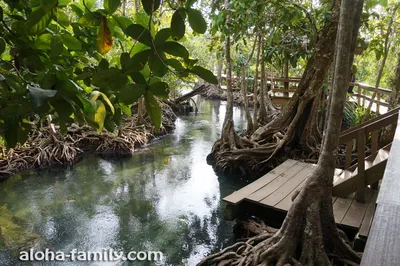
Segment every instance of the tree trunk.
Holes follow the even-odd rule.
[[[253,85],[253,128],[256,129],[258,128],[258,71],[260,59],[261,41],[261,35],[259,35],[258,38],[257,59],[256,57],[256,68]]]
[[[265,75],[265,66],[264,55],[263,38],[260,38],[261,54],[261,71],[260,96],[260,108],[258,121],[263,125],[267,122],[267,113],[265,95],[265,88],[266,84]]]
[[[284,65],[284,75],[285,79],[288,79],[289,77],[289,61],[286,57]],[[284,88],[285,90],[289,90],[289,82],[284,82]],[[286,97],[290,96],[289,95],[289,92],[285,92],[284,95]]]
[[[389,105],[389,110],[391,110],[399,106],[400,102],[400,53],[399,51],[397,60],[396,71],[395,76],[392,81],[392,91],[390,96]]]
[[[375,86],[375,89],[370,101],[367,107],[367,109],[364,116],[362,120],[365,121],[369,119],[370,118],[370,114],[373,103],[377,95],[379,90],[379,86],[382,78],[385,65],[388,57],[391,44],[390,41],[390,37],[392,32],[392,28],[395,17],[397,10],[400,5],[397,5],[393,10],[393,12],[390,17],[389,23],[388,24],[388,28],[385,36],[384,47],[384,56],[381,63],[378,74]],[[377,110],[377,113],[379,113],[379,110]]]
[[[218,63],[217,70],[217,76],[219,87],[221,87],[222,83],[222,75],[223,63],[222,59],[223,61],[221,54],[220,56],[219,54],[218,59],[217,65]]]
[[[251,135],[249,140],[243,140],[246,144],[244,149],[237,148],[229,150],[218,150],[213,148],[210,157],[215,158],[214,165],[214,169],[218,172],[227,172],[240,170],[243,174],[252,171],[260,171],[272,157],[283,148],[299,148],[304,151],[317,154],[316,152],[320,146],[322,137],[318,127],[318,111],[319,109],[323,83],[333,60],[339,17],[339,1],[335,1],[333,7],[331,16],[321,31],[319,38],[315,46],[313,55],[308,62],[302,78],[294,95],[283,108],[280,114],[275,117],[271,122],[259,128]],[[257,129],[257,119],[253,119],[254,128]],[[257,114],[256,105],[255,100],[254,109],[254,114]],[[254,93],[254,99],[256,99],[256,90]],[[255,76],[255,84],[258,81]]]
[[[228,123],[232,123],[233,125],[233,102],[232,79],[231,56],[231,48],[230,44],[231,40],[230,31],[230,0],[225,0],[226,17],[225,26],[227,30],[227,35],[225,39],[225,51],[226,67],[226,71],[227,93],[227,108],[225,117],[223,125],[223,128],[226,128]]]
[[[389,106],[388,110],[392,110],[400,105],[400,51],[398,54],[398,59],[397,61],[395,75],[391,83],[392,91],[389,100]],[[396,130],[396,126],[391,125],[387,127],[386,127],[383,132],[380,141],[381,145],[385,145],[391,143],[393,140],[394,135]]]
[[[145,111],[144,98],[142,97],[138,100],[138,104],[137,119],[137,124],[139,125],[144,124],[145,120],[144,122]]]
[[[197,265],[229,265],[237,263],[241,265],[275,265],[279,266],[288,265],[328,266],[332,264],[329,257],[341,264],[355,264],[360,262],[360,258],[350,247],[344,236],[337,228],[334,220],[332,200],[332,186],[335,168],[336,151],[338,146],[344,106],[346,99],[346,94],[350,75],[349,66],[353,52],[351,44],[357,36],[353,34],[353,27],[359,24],[360,16],[356,16],[362,8],[364,0],[348,0],[342,2],[340,13],[340,21],[335,70],[335,76],[327,130],[324,139],[325,144],[320,155],[317,167],[307,179],[305,184],[301,191],[296,193],[293,198],[293,203],[279,231],[272,235],[268,232],[257,236],[246,242],[239,242],[227,249],[231,252],[212,255],[202,261]]]
[[[140,12],[140,0],[135,0],[134,4],[135,2],[135,11],[136,13]]]
[[[248,99],[247,95],[248,95],[247,91],[246,72],[246,67],[244,64],[241,69],[241,83],[243,98],[244,105],[246,118],[247,122],[247,127],[246,131],[249,133],[252,133],[253,131],[253,125],[251,115],[249,109]]]

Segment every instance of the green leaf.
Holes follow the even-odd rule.
[[[121,109],[124,114],[130,117],[131,115],[132,117],[132,112],[129,106],[126,105],[122,103],[119,103],[119,105]]]
[[[166,42],[171,36],[171,32],[170,28],[164,28],[157,32],[154,42],[156,47],[159,46],[160,46]]]
[[[198,66],[194,66],[194,67],[190,69],[190,73],[191,72],[197,75],[204,80],[212,84],[218,84],[218,80],[217,79],[212,72],[202,67]]]
[[[133,72],[137,72],[143,69],[147,62],[152,51],[148,49],[140,52],[136,54],[131,58],[128,59],[123,62],[121,61],[122,70],[129,74],[129,73]]]
[[[80,17],[80,18],[78,22],[83,26],[87,27],[98,26],[100,23],[100,19],[99,19],[92,13],[87,13]]]
[[[51,43],[53,38],[53,35],[49,33],[47,33],[40,35],[35,41],[35,48],[42,50],[49,50],[50,48]]]
[[[56,21],[61,25],[64,27],[68,27],[70,25],[70,21],[66,13],[64,13],[60,8],[56,10]]]
[[[123,104],[127,104],[127,105],[135,103],[145,92],[146,91],[144,85],[136,84],[128,84],[119,92],[118,96],[120,100]],[[124,113],[126,112],[123,109]]]
[[[200,11],[195,9],[189,8],[186,10],[188,16],[188,20],[190,25],[193,30],[194,31],[198,33],[203,34],[206,32],[207,28],[207,24]]]
[[[110,15],[114,13],[118,8],[121,5],[121,1],[119,0],[104,0],[104,7],[105,9]]]
[[[174,40],[178,40],[182,38],[184,36],[185,32],[185,23],[184,18],[181,13],[183,12],[179,9],[176,11],[175,11],[172,17],[171,22],[170,28],[171,30],[171,35]]]
[[[176,42],[165,42],[163,46],[162,45],[162,50],[167,53],[171,55],[184,58],[188,58],[189,57],[189,53],[185,47],[180,44]]]
[[[169,93],[168,89],[169,87],[167,83],[163,82],[157,82],[150,85],[149,88],[154,95],[161,98],[168,99],[168,95]]]
[[[104,93],[97,91],[92,91],[90,96],[90,100],[92,101],[96,101],[100,95],[103,99],[108,105],[113,115],[115,112],[115,111],[114,107],[108,97]]]
[[[141,25],[137,24],[133,24],[129,26],[128,26],[126,30],[126,34],[136,40],[150,47],[152,47],[152,37],[150,32],[145,28]]]
[[[94,117],[94,121],[98,126],[97,133],[101,133],[102,130],[104,126],[104,121],[106,117],[106,110],[105,106],[102,101],[97,100],[95,103],[96,105],[96,111]]]
[[[45,30],[48,25],[51,21],[53,16],[53,10],[47,10],[43,7],[41,5],[41,7],[33,11],[29,16],[26,22],[26,26],[28,31],[28,34],[35,35]]]
[[[143,7],[146,13],[150,15],[151,14],[157,10],[160,6],[161,2],[160,0],[141,0]]]
[[[56,90],[44,90],[40,88],[28,85],[29,95],[30,95],[30,99],[34,107],[39,107],[44,104],[47,100],[55,96],[57,92]]]
[[[63,42],[65,46],[69,49],[73,51],[81,50],[82,49],[81,44],[81,42],[76,38],[68,33],[62,33],[61,36]]]
[[[92,84],[95,86],[102,88],[109,88],[114,90],[117,91],[124,87],[126,84],[128,80],[126,74],[125,74],[118,69],[114,68],[109,68],[111,69],[102,70],[98,72],[93,76],[92,80]]]
[[[183,71],[186,69],[182,66],[181,62],[176,59],[172,58],[171,59],[167,59],[165,62],[165,63],[173,68],[177,71]]]
[[[51,53],[56,56],[57,56],[61,55],[64,51],[63,41],[61,37],[62,36],[57,35],[55,37],[54,35],[51,41]]]
[[[0,55],[4,52],[6,47],[6,43],[4,39],[2,38],[0,38]]]
[[[150,65],[149,65],[152,71],[156,76],[161,77],[165,76],[168,71],[168,69],[163,62],[162,58],[163,59],[165,60],[165,56],[164,54],[159,52],[157,56],[157,54],[151,56],[150,59]]]
[[[129,73],[129,75],[135,83],[140,84],[146,85],[147,83],[146,79],[145,78],[142,73],[138,72],[131,72],[133,73]]]
[[[124,33],[126,33],[126,30],[128,26],[133,24],[133,23],[129,18],[120,16],[115,16],[114,14],[113,18]]]
[[[61,7],[65,7],[72,1],[70,0],[59,0],[58,2],[58,6]]]
[[[5,119],[4,137],[5,143],[7,148],[11,148],[15,147],[18,141],[18,130],[19,124],[16,118],[17,117],[7,117],[7,119]]]
[[[162,114],[161,109],[159,105],[152,92],[148,90],[145,95],[145,104],[146,110],[151,119],[155,126],[157,132],[160,129],[162,120]]]

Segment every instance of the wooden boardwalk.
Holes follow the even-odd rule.
[[[223,199],[226,203],[225,218],[231,220],[239,216],[248,215],[256,215],[267,219],[267,222],[272,226],[279,226],[283,220],[292,203],[291,199],[296,190],[300,189],[304,184],[308,176],[316,165],[301,162],[294,160],[287,160],[279,166],[257,180]],[[375,203],[378,193],[377,191],[367,188],[365,194],[366,195],[364,203],[359,202],[354,199],[355,192],[347,197],[333,197],[333,205],[335,220],[339,227],[354,235],[359,231],[359,238],[363,239],[367,238],[372,220],[375,210]],[[336,175],[339,176],[344,171],[341,169],[336,169]]]
[[[364,266],[374,266],[378,265],[391,266],[395,266],[400,265],[400,239],[399,235],[400,229],[400,151],[400,116],[399,114],[396,132],[392,145],[391,152],[387,164],[383,179],[380,186],[380,193],[377,202],[376,214],[375,215],[368,240],[363,255],[361,265]]]

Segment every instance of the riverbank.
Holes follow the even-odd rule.
[[[108,132],[104,130],[100,134],[88,126],[79,126],[75,124],[69,127],[65,135],[61,134],[57,127],[44,127],[33,131],[25,144],[9,150],[2,149],[2,153],[0,159],[0,181],[4,180],[16,173],[24,170],[48,168],[57,165],[72,165],[81,159],[85,153],[124,155],[129,155],[134,153],[136,149],[146,144],[155,137],[164,135],[172,131],[175,127],[176,116],[171,107],[166,104],[161,104],[162,114],[162,125],[159,131],[157,131],[148,117],[145,120],[143,124],[137,125],[137,115],[123,118],[122,125],[113,132]]]

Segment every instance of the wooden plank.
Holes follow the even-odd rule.
[[[346,226],[358,228],[360,227],[364,216],[368,208],[368,206],[374,192],[370,189],[366,189],[365,194],[365,198],[366,202],[364,203],[353,200],[353,201],[341,223],[342,225],[346,225]]]
[[[396,204],[400,206],[400,199],[399,195],[400,187],[400,130],[400,115],[399,120],[393,142],[392,142],[390,154],[388,159],[385,173],[382,181],[381,186],[380,192],[378,196],[377,203],[387,203]]]
[[[377,195],[378,195],[378,191],[374,190],[373,195],[368,205],[368,207],[363,219],[359,232],[359,236],[363,238],[367,238],[369,233],[373,218],[375,212]]]
[[[366,246],[362,257],[361,266],[398,266],[400,263],[400,237],[397,235],[400,227],[400,205],[387,203],[378,203],[374,218],[368,238]],[[382,194],[382,190],[379,194],[378,199]]]
[[[316,165],[308,165],[301,170],[301,171],[294,175],[291,179],[278,189],[269,195],[268,195],[261,200],[260,201],[261,204],[270,205],[270,206],[274,206],[283,199],[291,192],[302,182],[307,178],[310,173],[312,173],[313,169]]]
[[[283,210],[288,211],[292,204],[292,197],[297,190],[301,190],[301,189],[304,185],[307,179],[306,179],[302,182],[288,195],[274,206],[275,208]],[[335,169],[335,176],[340,175],[343,171],[342,169]],[[337,198],[338,197],[332,197],[332,204],[334,203]]]
[[[226,202],[232,204],[236,204],[238,203],[247,196],[261,188],[273,180],[278,176],[283,173],[294,165],[299,163],[298,161],[289,159],[274,169],[269,172],[265,175],[239,190],[234,192],[223,199]]]
[[[307,166],[307,164],[300,162],[295,163],[293,166],[283,173],[283,172],[280,174],[273,180],[266,185],[259,189],[253,193],[246,196],[245,198],[251,201],[258,202],[264,198],[272,193],[280,187],[296,174],[300,171]]]
[[[335,220],[336,223],[339,224],[341,223],[351,205],[352,202],[355,194],[353,192],[353,194],[346,198],[337,198],[333,205],[333,209]]]

